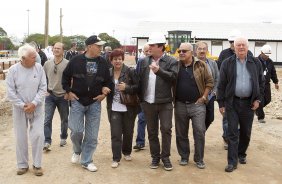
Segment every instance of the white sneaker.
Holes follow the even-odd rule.
[[[117,168],[119,165],[120,164],[116,161],[113,161],[111,165],[112,168]]]
[[[124,155],[124,159],[127,161],[131,161],[132,159],[133,158],[129,155]]]
[[[45,143],[43,149],[45,151],[51,151],[51,144],[47,143]]]
[[[82,165],[82,167],[92,172],[96,172],[97,171],[97,167],[93,164],[95,163],[91,163],[87,165],[88,166]]]
[[[80,155],[78,155],[74,153],[73,154],[71,160],[72,163],[74,164],[78,164],[79,163]]]

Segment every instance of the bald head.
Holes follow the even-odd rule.
[[[151,54],[150,50],[149,49],[149,45],[147,44],[145,44],[143,48],[143,52],[145,56],[150,56]]]
[[[180,50],[188,50],[192,51],[193,49],[193,48],[192,44],[188,43],[181,43],[179,49]]]

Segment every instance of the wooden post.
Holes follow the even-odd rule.
[[[48,34],[49,26],[49,0],[45,0],[45,33],[44,38],[45,42],[44,44],[45,48],[49,45],[48,40],[48,36],[49,32]]]

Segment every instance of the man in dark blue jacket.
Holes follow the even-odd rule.
[[[258,107],[263,97],[264,89],[264,79],[261,64],[253,57],[248,55],[248,39],[241,37],[237,37],[234,42],[235,54],[227,59],[223,62],[220,71],[220,78],[218,86],[218,93],[217,98],[219,105],[220,114],[225,114],[228,122],[228,131],[227,135],[228,143],[228,164],[225,169],[226,172],[231,172],[237,168],[238,159],[240,164],[246,164],[246,152],[250,141],[254,112]],[[238,132],[238,125],[240,125],[240,129]]]

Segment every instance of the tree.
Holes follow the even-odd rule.
[[[10,50],[14,49],[15,46],[14,45],[11,41],[10,38],[7,37],[7,33],[1,26],[0,28],[0,48],[4,50]]]
[[[120,42],[115,38],[110,36],[106,33],[101,33],[98,35],[101,39],[102,40],[108,42],[104,45],[107,46],[109,46],[113,49],[118,48],[122,47],[121,46]]]

